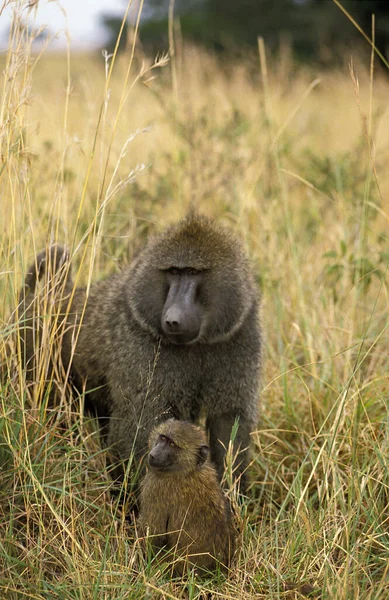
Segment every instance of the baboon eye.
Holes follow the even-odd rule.
[[[169,445],[173,448],[174,447],[177,445],[172,441],[170,441]]]
[[[162,435],[160,435],[160,440],[164,442],[168,441],[167,440],[166,436]]]
[[[198,270],[193,268],[189,268],[188,270],[188,274],[191,275],[195,275],[199,274],[199,271]]]
[[[169,273],[174,275],[178,275],[180,274],[180,270],[177,268],[173,267],[169,269]]]

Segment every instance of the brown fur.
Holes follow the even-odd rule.
[[[196,463],[197,449],[206,443],[204,432],[199,428],[189,423],[175,420],[168,420],[153,431],[150,437],[150,451],[153,448],[156,436],[160,434],[172,439],[179,446],[178,455],[180,470],[160,472],[150,468],[141,485],[141,507],[139,519],[139,531],[142,536],[146,536],[154,550],[162,548],[171,552],[175,573],[180,574],[189,566],[195,566],[201,569],[213,570],[219,567],[228,567],[234,552],[235,536],[229,505],[219,485],[216,470],[207,458],[199,467]]]

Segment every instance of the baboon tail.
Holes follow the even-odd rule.
[[[24,285],[21,291],[21,299],[26,296],[28,292],[35,291],[38,282],[46,274],[49,280],[57,274],[62,273],[61,281],[64,283],[71,277],[69,262],[69,253],[67,249],[60,245],[54,245],[47,249],[43,250],[38,254],[34,263],[29,268],[26,273]]]

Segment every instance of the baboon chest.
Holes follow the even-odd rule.
[[[192,420],[196,418],[201,407],[206,399],[207,376],[202,367],[202,361],[196,352],[187,353],[183,352],[167,353],[161,352],[160,361],[156,364],[154,381],[152,386],[156,395],[160,395],[170,407],[173,414],[179,418],[184,418]]]

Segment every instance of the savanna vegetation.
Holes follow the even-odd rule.
[[[326,72],[293,63],[286,46],[270,58],[261,40],[257,51],[235,62],[187,45],[176,32],[171,54],[150,61],[131,40],[121,56],[56,55],[32,50],[33,31],[14,27],[7,54],[1,57],[2,85],[0,109],[0,316],[3,381],[0,388],[0,597],[6,599],[204,599],[300,598],[307,594],[331,600],[377,600],[389,597],[389,422],[388,243],[389,81],[383,69],[377,70],[373,52],[369,63],[345,53],[343,63]],[[95,422],[82,414],[83,397],[73,397],[65,381],[59,407],[50,407],[44,386],[27,384],[19,360],[17,302],[25,271],[38,251],[56,240],[69,246],[76,285],[86,285],[115,271],[131,260],[148,235],[184,215],[190,205],[228,225],[246,240],[261,291],[264,350],[260,421],[252,439],[251,487],[247,499],[239,500],[230,488],[240,530],[239,552],[229,578],[219,575],[201,580],[193,572],[183,579],[172,580],[168,564],[163,567],[142,557],[133,520],[110,490],[112,483]],[[40,355],[43,382],[52,333],[46,327],[46,351]],[[52,307],[43,299],[45,319]]]

